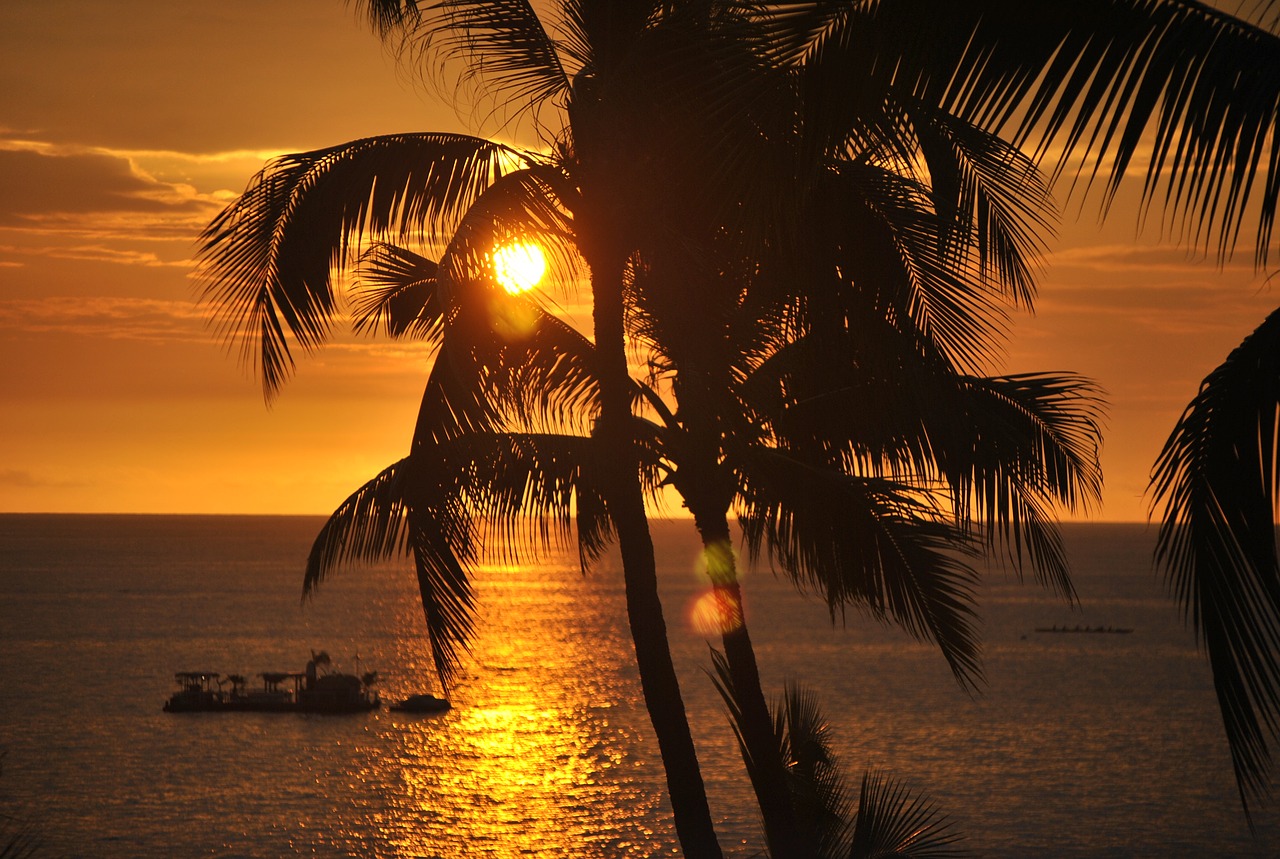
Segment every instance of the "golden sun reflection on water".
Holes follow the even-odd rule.
[[[382,793],[382,809],[367,808],[383,845],[392,845],[396,856],[577,857],[652,856],[666,851],[667,836],[653,831],[664,814],[652,776],[656,762],[642,760],[635,751],[645,747],[643,715],[629,701],[634,677],[618,655],[628,652],[615,641],[619,633],[613,594],[602,594],[574,568],[521,570],[494,567],[480,571],[482,617],[463,681],[450,693],[454,708],[439,716],[381,712],[376,727],[390,747],[383,755],[370,757],[358,779]],[[417,677],[430,661],[418,613],[409,612],[402,619],[401,659]]]

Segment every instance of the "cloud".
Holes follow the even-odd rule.
[[[40,334],[63,333],[110,339],[160,342],[203,336],[204,312],[195,302],[122,297],[59,297],[53,298],[7,301],[0,304],[0,331],[8,330]]]
[[[66,260],[124,266],[190,268],[194,241],[216,212],[226,203],[222,194],[201,190],[187,178],[194,177],[201,158],[181,159],[177,153],[115,152],[97,148],[64,146],[0,137],[0,244],[1,263],[9,268],[36,264],[39,259]],[[225,157],[246,170],[238,159],[252,156],[233,152]],[[213,178],[204,188],[223,187]],[[214,156],[208,163],[220,165],[224,161]]]
[[[204,220],[220,204],[210,195],[201,194],[191,185],[157,180],[124,155],[103,150],[57,147],[33,143],[23,144],[12,141],[0,141],[0,174],[6,177],[0,188],[0,225],[38,228],[51,225],[71,226],[86,223],[90,216],[116,215],[174,216]]]
[[[11,469],[0,470],[0,485],[27,488],[39,485],[31,472],[25,470]]]
[[[112,248],[97,244],[80,244],[78,245],[56,246],[30,245],[26,246],[0,245],[0,253],[16,256],[38,257],[52,259],[99,262],[150,267],[192,268],[195,263],[191,259],[164,260],[152,251],[133,248]],[[25,266],[25,262],[18,260],[0,261],[0,267],[20,268]],[[95,232],[95,238],[111,238]]]
[[[79,481],[41,477],[28,470],[22,469],[0,469],[0,487],[23,490],[30,489],[64,489],[85,487],[90,484]]]
[[[1221,267],[1203,253],[1170,244],[1156,245],[1111,243],[1068,248],[1056,251],[1048,256],[1047,261],[1050,272],[1067,266],[1112,272],[1163,272],[1174,271],[1181,274],[1198,271],[1206,275],[1225,272],[1247,275],[1253,271],[1251,261],[1240,259]]]
[[[7,331],[31,334],[70,334],[98,339],[161,342],[196,339],[214,342],[219,339],[210,323],[209,307],[192,300],[168,300],[137,297],[101,296],[97,297],[50,297],[0,302],[0,334]],[[361,338],[346,332],[347,318],[339,315],[332,339],[324,349],[338,366],[354,358],[364,360],[350,365],[358,372],[369,372],[370,361],[390,372],[401,372],[404,367],[418,367],[429,364],[436,351],[430,344],[412,341]],[[311,360],[325,361],[320,353]]]

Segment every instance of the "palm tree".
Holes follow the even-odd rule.
[[[1104,212],[1127,175],[1143,174],[1143,209],[1162,208],[1171,229],[1225,261],[1253,220],[1255,266],[1266,268],[1280,187],[1280,37],[1275,2],[1237,3],[1241,13],[1261,27],[1196,0],[1130,3],[1107,0],[1028,4],[999,0],[960,4],[936,0],[823,5],[829,14],[805,61],[827,84],[817,87],[810,115],[839,129],[861,101],[847,96],[852,84],[877,97],[881,86],[903,104],[939,107],[984,129],[1004,129],[1010,140],[1054,165],[1055,175],[1074,171],[1073,186],[1100,183]],[[1265,738],[1280,724],[1280,683],[1276,655],[1280,610],[1276,597],[1275,473],[1270,414],[1274,409],[1274,380],[1260,363],[1250,383],[1241,365],[1277,346],[1270,319],[1208,379],[1174,431],[1155,467],[1152,487],[1165,509],[1157,556],[1183,609],[1192,617],[1210,658],[1243,807],[1264,794],[1271,762]],[[1139,163],[1148,144],[1152,148],[1145,168]]]
[[[1079,154],[1086,186],[1110,160],[1103,200],[1108,203],[1133,164],[1147,129],[1154,129],[1154,153],[1146,172],[1144,199],[1148,207],[1161,200],[1169,215],[1181,217],[1183,229],[1224,258],[1231,250],[1251,210],[1257,213],[1255,261],[1265,266],[1280,181],[1275,147],[1277,115],[1276,37],[1197,2],[1129,3],[1092,0],[1067,7],[1004,2],[821,4],[804,64],[818,82],[806,104],[806,116],[842,135],[866,103],[887,93],[900,108],[926,116],[937,107],[982,128],[1008,128],[1017,142],[1037,141],[1039,155],[1060,146],[1059,171]],[[1276,624],[1275,598],[1248,600],[1235,585],[1246,575],[1262,581],[1274,567],[1274,538],[1268,529],[1235,527],[1229,542],[1254,545],[1253,561],[1215,562],[1212,536],[1189,539],[1178,554],[1172,547],[1176,524],[1190,512],[1190,501],[1169,506],[1159,554],[1169,563],[1179,596],[1205,630],[1243,803],[1261,790],[1269,761],[1257,725],[1277,723],[1274,647],[1258,644]],[[935,201],[942,212],[986,205],[971,193],[963,172],[934,173]],[[927,153],[956,147],[958,138],[938,133],[920,140]],[[1157,474],[1167,488],[1177,467],[1172,438]],[[1216,611],[1199,610],[1210,591],[1228,597]],[[1275,494],[1250,495],[1248,503],[1257,507]],[[1054,554],[1053,542],[1040,542],[1042,558]],[[1010,534],[1008,512],[997,532]],[[932,169],[942,160],[926,156]]]
[[[1164,569],[1171,589],[1191,621],[1209,657],[1217,698],[1231,748],[1233,765],[1247,813],[1249,798],[1266,795],[1271,759],[1268,737],[1275,739],[1280,711],[1280,563],[1277,556],[1276,522],[1280,512],[1280,472],[1276,458],[1277,417],[1280,410],[1280,313],[1277,309],[1206,378],[1163,447],[1152,473],[1153,504],[1164,507],[1155,556]]]
[[[776,745],[741,607],[729,541],[728,510],[736,501],[757,549],[766,542],[796,582],[818,586],[836,612],[850,603],[865,607],[939,643],[962,682],[977,674],[975,640],[967,621],[972,570],[949,559],[945,551],[964,542],[961,525],[988,514],[959,503],[981,485],[1018,513],[1018,533],[1035,535],[1040,495],[1071,503],[1077,495],[1096,494],[1096,423],[1078,403],[1088,390],[1074,381],[1035,377],[984,379],[959,374],[930,339],[912,324],[904,301],[872,300],[873,286],[892,267],[886,264],[867,275],[871,284],[840,282],[849,319],[840,338],[815,335],[813,320],[777,302],[776,284],[730,291],[728,306],[711,306],[721,274],[690,296],[663,289],[654,268],[638,272],[631,286],[633,336],[672,370],[679,412],[673,414],[653,392],[638,385],[661,417],[651,434],[667,478],[683,494],[706,543],[709,571],[729,616],[721,636],[740,696],[744,749],[773,855],[807,847],[784,794],[785,762],[770,752]],[[307,584],[314,585],[335,565],[353,556],[380,557],[396,545],[386,532],[397,527],[400,508],[428,507],[433,522],[452,516],[459,495],[491,519],[510,522],[512,512],[553,513],[567,530],[569,494],[529,488],[553,482],[573,489],[580,510],[595,508],[593,465],[568,437],[511,433],[470,419],[465,435],[456,431],[458,405],[432,393],[425,397],[411,457],[363,487],[329,520],[313,553]],[[529,344],[505,346],[506,355],[451,357],[439,367],[487,365],[491,399],[509,401],[503,390],[581,407],[593,350],[585,338],[574,338],[552,317],[543,317]],[[432,329],[442,309],[422,287],[434,268],[406,251],[388,248],[371,258],[370,278],[376,285],[362,305],[361,325],[383,322],[391,334]],[[949,526],[919,498],[933,491],[937,473],[951,481],[957,526]],[[981,293],[981,284],[960,272],[951,282],[923,277],[917,287],[935,301],[947,294]],[[407,502],[399,475],[411,472],[414,460],[433,473],[416,481],[446,488],[439,496]],[[927,259],[936,240],[925,240],[897,265],[902,272],[946,269]],[[857,463],[875,462],[896,476],[860,472]],[[880,403],[877,416],[863,417],[856,407],[865,400]],[[672,300],[693,301],[679,312],[662,310]],[[725,381],[723,390],[705,383],[710,370]],[[433,373],[429,389],[457,378]],[[496,383],[499,374],[513,371],[521,380]],[[698,348],[706,343],[733,344],[729,350]],[[469,329],[460,310],[451,325]],[[556,377],[537,368],[562,368]],[[436,600],[428,587],[423,605]]]
[[[981,225],[932,217],[926,182],[885,169],[866,150],[833,154],[827,186],[816,188],[805,253],[779,273],[748,265],[754,276],[735,274],[736,246],[716,257],[705,242],[678,262],[659,261],[636,278],[634,340],[647,345],[670,384],[677,410],[662,411],[661,453],[700,533],[720,609],[722,644],[739,698],[737,721],[773,855],[805,836],[775,806],[785,805],[786,762],[779,758],[745,619],[730,541],[729,512],[736,510],[754,555],[764,550],[801,586],[819,590],[835,613],[855,604],[938,643],[962,684],[978,678],[977,641],[969,622],[973,570],[948,555],[986,527],[989,548],[1027,546],[1036,571],[1070,595],[1061,547],[1047,513],[1057,502],[1069,506],[1098,496],[1097,427],[1088,385],[1070,377],[981,378],[958,371],[952,352],[981,357],[992,335],[1003,282],[990,283],[981,248],[989,237]],[[1015,248],[1028,244],[1013,210],[1007,227],[991,230]],[[1004,170],[1010,183],[1035,190],[1033,171]],[[1027,267],[1020,257],[1004,269]]]
[[[445,47],[472,56],[483,53],[498,82],[535,107],[559,97],[570,121],[547,157],[460,135],[401,135],[371,139],[276,161],[206,230],[204,250],[212,300],[223,309],[226,334],[243,339],[272,393],[292,366],[287,333],[308,349],[323,341],[335,307],[329,267],[346,259],[348,239],[365,232],[406,237],[419,229],[434,237],[487,223],[491,235],[499,226],[517,233],[540,232],[554,221],[563,225],[591,275],[599,402],[594,431],[597,444],[613,452],[601,458],[607,507],[622,552],[631,626],[645,695],[667,769],[678,831],[690,855],[718,855],[665,634],[632,434],[623,319],[623,274],[659,198],[691,187],[686,177],[705,173],[720,160],[722,78],[714,64],[725,54],[703,51],[708,20],[698,9],[584,1],[566,4],[564,55],[578,67],[571,75],[562,64],[561,52],[527,2],[448,2],[427,23],[428,35],[454,40]],[[416,5],[370,3],[367,8],[380,24],[396,24],[416,16]],[[695,144],[688,164],[670,156],[676,141]],[[691,58],[702,62],[696,74],[687,74]]]
[[[566,93],[570,130],[547,160],[467,138],[404,136],[313,153],[262,177],[256,203],[267,207],[237,227],[232,217],[209,235],[241,277],[222,296],[223,303],[248,309],[230,325],[261,347],[264,381],[274,389],[290,362],[284,326],[306,347],[321,341],[332,308],[327,265],[348,236],[364,227],[405,232],[453,217],[491,186],[504,188],[499,200],[552,199],[550,208],[570,211],[594,284],[596,333],[602,367],[599,436],[619,451],[630,446],[622,328],[623,271],[653,215],[665,201],[647,200],[655,152],[669,153],[652,99],[681,67],[670,42],[644,40],[662,15],[700,24],[703,4],[570,3],[566,39],[552,41],[526,3],[446,2],[437,35],[456,36],[455,49],[489,52],[489,65],[519,98],[543,105],[553,93]],[[1154,199],[1165,166],[1172,206],[1225,248],[1246,213],[1254,167],[1264,158],[1266,131],[1274,122],[1274,82],[1266,78],[1275,46],[1230,17],[1190,2],[1147,3],[1092,0],[1064,9],[1007,3],[886,3],[779,4],[775,58],[787,62],[799,56],[818,82],[805,100],[805,128],[831,127],[833,139],[848,135],[852,117],[869,113],[895,118],[878,103],[868,112],[863,98],[885,99],[923,114],[932,107],[983,128],[1003,127],[1027,103],[1016,141],[1047,128],[1039,140],[1091,158],[1115,153],[1108,194],[1126,171],[1145,125],[1154,112],[1159,138],[1147,199]],[[653,565],[636,484],[623,471],[630,458],[614,457],[611,506],[632,583],[652,580],[637,568]],[[942,213],[971,209],[985,217],[987,204],[963,174],[936,173],[934,201]],[[397,23],[417,14],[413,2],[367,4],[381,23]],[[650,620],[656,617],[648,585],[633,603]],[[937,134],[920,144],[935,151],[959,145],[955,138]],[[721,146],[700,147],[702,173],[721,156]],[[1266,175],[1264,200],[1275,200],[1274,157]],[[307,253],[297,235],[315,226],[320,232]],[[1234,97],[1242,78],[1252,81],[1252,100]],[[1270,222],[1264,202],[1259,246],[1265,248]],[[859,131],[893,137],[893,122]],[[317,203],[332,204],[340,216],[317,216]],[[736,104],[719,93],[696,104]],[[580,69],[566,75],[558,48]],[[984,498],[993,512],[1002,501],[994,489]],[[522,169],[509,173],[503,158],[517,158]],[[621,213],[615,200],[645,203]],[[643,45],[647,66],[627,51]]]

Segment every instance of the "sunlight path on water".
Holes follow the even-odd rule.
[[[358,779],[380,797],[353,830],[377,831],[379,840],[401,856],[650,856],[662,851],[667,835],[655,833],[652,825],[662,815],[655,786],[633,774],[653,767],[636,758],[642,712],[627,703],[630,668],[623,660],[626,642],[619,642],[613,598],[563,565],[548,565],[535,569],[482,568],[479,575],[482,617],[470,667],[451,697],[456,706],[446,714],[431,716],[387,712],[379,718],[384,754],[367,758]],[[403,618],[399,644],[409,675],[426,676],[431,657],[420,632],[421,616],[411,611]]]

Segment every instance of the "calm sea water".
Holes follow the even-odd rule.
[[[119,857],[645,857],[676,853],[660,767],[632,664],[617,563],[608,559],[584,578],[571,555],[479,572],[480,633],[447,715],[417,716],[383,711],[343,717],[289,714],[164,714],[175,670],[255,673],[301,669],[312,649],[326,649],[338,670],[377,670],[386,700],[433,687],[412,573],[400,565],[343,572],[306,605],[300,602],[301,565],[320,520],[302,517],[3,516],[0,526],[0,811],[22,814],[38,827],[46,856]],[[1081,525],[1065,529],[1083,606],[1074,611],[1036,587],[994,573],[982,590],[988,685],[976,698],[959,689],[934,650],[855,615],[833,627],[825,610],[764,570],[746,574],[747,610],[767,686],[796,680],[820,692],[850,778],[870,766],[894,771],[946,809],[975,852],[995,857],[1272,856],[1280,849],[1280,815],[1265,812],[1251,838],[1238,805],[1206,666],[1150,569],[1151,532],[1140,526]],[[754,856],[762,846],[751,799],[719,700],[707,676],[707,643],[685,620],[700,591],[697,544],[688,524],[656,525],[664,597],[686,699],[723,841],[736,857]],[[1132,635],[1051,635],[1033,629],[1056,624],[1133,627]]]

